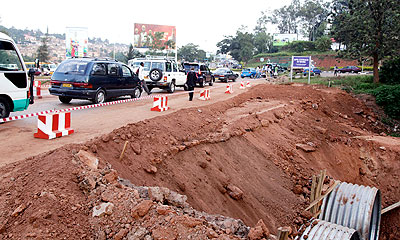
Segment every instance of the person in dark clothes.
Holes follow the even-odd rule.
[[[197,79],[197,75],[194,71],[194,67],[192,67],[190,72],[188,72],[187,77],[186,83],[187,87],[187,90],[190,91],[189,94],[189,101],[192,101],[194,92],[193,91],[196,84]]]

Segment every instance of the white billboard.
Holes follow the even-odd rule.
[[[67,27],[66,30],[66,56],[67,58],[74,57],[84,57],[88,56],[88,28],[82,27]]]
[[[290,42],[300,40],[298,34],[282,34],[276,33],[274,34],[273,35],[273,46],[282,46],[286,45]]]

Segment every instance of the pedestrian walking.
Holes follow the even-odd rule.
[[[139,67],[137,71],[137,74],[140,81],[143,87],[143,88],[148,95],[152,94],[151,93],[151,92],[148,88],[146,83],[144,79],[144,72],[143,74],[144,68],[144,64],[145,63],[141,62]]]
[[[187,79],[185,84],[187,85],[187,89],[189,92],[189,101],[192,101],[194,92],[193,93],[197,80],[197,75],[194,70],[194,67],[192,67],[188,73],[187,75]]]
[[[260,78],[260,68],[258,65],[256,68],[256,78]]]
[[[337,76],[338,70],[338,68],[335,64],[334,71],[334,76]]]

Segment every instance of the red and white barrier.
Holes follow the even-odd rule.
[[[71,127],[71,112],[53,112],[55,113],[44,114],[38,115],[38,128],[37,133],[33,133],[35,138],[48,139],[52,139],[72,134],[75,131]]]
[[[241,81],[240,85],[240,89],[245,89],[246,87],[243,81]]]
[[[154,98],[153,107],[152,106],[151,111],[156,111],[160,112],[165,111],[169,109],[168,104],[168,97],[166,96],[162,96],[160,97],[156,97]]]
[[[42,98],[41,91],[41,81],[34,81],[34,87],[33,85],[34,92],[34,96],[35,96],[40,99]]]
[[[211,99],[210,94],[210,89],[204,89],[200,91],[200,96],[199,100],[209,100]]]
[[[226,86],[226,90],[225,93],[230,94],[234,93],[233,92],[233,89],[232,84],[230,84]]]
[[[251,87],[250,82],[251,81],[247,81],[246,83],[246,87]]]

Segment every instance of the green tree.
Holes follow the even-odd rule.
[[[399,55],[400,43],[399,39],[400,25],[400,6],[398,0],[334,0],[333,10],[332,34],[336,41],[344,45],[346,47],[339,52],[339,56],[344,57],[348,57],[354,59],[360,59],[366,56],[372,57],[373,61],[374,83],[379,83],[379,78],[378,67],[379,61],[385,57],[390,56]]]
[[[132,44],[130,44],[127,55],[123,58],[125,58],[124,62],[128,62],[131,59],[142,57],[144,57],[144,55],[138,51],[134,49]]]
[[[328,36],[325,36],[318,38],[315,43],[315,46],[318,51],[323,52],[327,51],[331,49],[332,41]]]
[[[206,52],[203,50],[199,49],[199,46],[192,43],[188,43],[190,44],[185,45],[178,49],[178,57],[179,59],[183,59],[186,61],[204,60],[206,57]]]
[[[48,35],[46,34],[45,36],[41,38],[41,44],[37,50],[37,58],[42,62],[44,62],[49,61],[50,55],[50,54],[47,43],[48,43]]]
[[[237,29],[236,36],[226,36],[224,39],[217,43],[218,50],[217,53],[222,53],[224,54],[229,53],[235,60],[247,62],[254,54],[255,47],[254,44],[254,35],[246,31],[244,27]]]
[[[330,2],[323,3],[323,0],[306,0],[304,4],[300,8],[297,14],[300,18],[303,26],[302,30],[305,36],[308,36],[309,41],[314,41],[318,38],[324,35],[324,32],[326,25],[327,20],[331,13]]]
[[[283,6],[282,8],[276,9],[272,12],[272,15],[268,16],[263,16],[259,19],[260,23],[262,23],[264,18],[264,22],[269,22],[273,24],[276,24],[281,34],[282,33],[298,33],[299,18],[300,2],[299,0],[292,0],[291,4],[287,6]]]
[[[273,49],[272,48],[273,39],[271,35],[261,31],[257,33],[256,33],[254,37],[254,45],[256,49],[256,54],[269,52]]]

